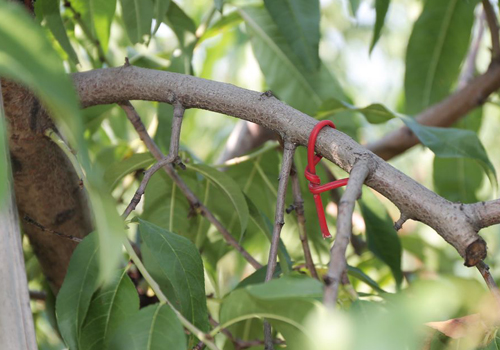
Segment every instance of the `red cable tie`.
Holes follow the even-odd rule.
[[[320,194],[323,192],[332,190],[339,187],[347,185],[348,181],[348,178],[338,180],[322,185],[319,177],[316,173],[316,169],[315,168],[317,164],[322,158],[322,156],[315,154],[314,150],[317,137],[323,127],[328,126],[336,128],[333,122],[328,120],[325,120],[318,123],[313,129],[310,135],[308,143],[308,163],[304,174],[309,183],[309,190],[313,195],[316,207],[320,226],[323,238],[330,238],[331,236],[327,224]]]

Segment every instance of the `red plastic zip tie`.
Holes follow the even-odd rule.
[[[338,180],[322,185],[319,177],[316,173],[316,165],[322,158],[322,156],[315,154],[314,150],[317,137],[323,127],[328,126],[336,128],[333,122],[328,120],[325,120],[318,123],[313,129],[310,135],[308,143],[308,163],[304,174],[309,183],[308,188],[313,195],[317,211],[320,226],[323,238],[330,238],[331,236],[327,225],[320,193],[331,190],[348,184],[348,178]]]

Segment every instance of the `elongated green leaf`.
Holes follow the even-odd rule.
[[[379,104],[372,104],[368,106],[363,108],[359,108],[352,105],[348,103],[334,98],[331,98],[325,101],[324,101],[318,111],[317,116],[320,119],[324,119],[345,111],[351,111],[358,112],[364,115],[368,122],[374,124],[378,124],[386,122],[391,119],[392,119],[398,116],[393,112],[383,105]]]
[[[393,226],[393,223],[385,208],[375,196],[368,189],[364,189],[362,199],[359,203],[365,221],[367,241],[369,250],[378,258],[390,267],[397,284],[400,285],[403,279],[403,275],[401,269],[401,263],[402,247],[398,236]]]
[[[193,74],[191,60],[192,62],[193,51],[197,40],[196,35],[196,25],[192,19],[174,2],[171,2],[168,8],[166,19],[167,24],[174,32],[179,42],[179,44],[182,54],[182,59],[184,67],[184,74]]]
[[[290,105],[308,114],[313,115],[324,100],[334,96],[340,99],[344,99],[344,94],[339,84],[324,65],[320,64],[319,70],[314,73],[308,72],[294,53],[267,12],[262,7],[245,7],[237,9],[244,21],[251,36],[252,48],[268,84],[276,96]]]
[[[220,313],[220,323],[225,327],[241,321],[257,318],[266,318],[284,337],[287,342],[287,348],[294,349],[304,349],[309,348],[305,345],[306,329],[303,324],[307,315],[319,305],[316,298],[322,294],[322,287],[320,282],[311,278],[302,276],[287,276],[263,284],[253,285],[233,291],[223,301]]]
[[[172,309],[167,305],[163,304],[155,304],[142,309],[138,312],[136,316],[128,320],[117,330],[109,348],[111,350],[185,350],[188,348],[183,328]]]
[[[107,286],[103,287],[96,292],[93,297],[81,331],[80,342],[80,350],[100,350],[107,349],[112,335],[117,328],[128,319],[132,318],[139,310],[139,299],[136,288],[130,279],[127,274],[127,270],[119,270],[111,281]]]
[[[42,0],[40,7],[43,13],[43,17],[45,18],[47,25],[54,36],[68,56],[75,64],[79,63],[78,58],[69,40],[61,17],[60,10],[60,4],[59,0]]]
[[[317,70],[320,64],[319,53],[319,46],[320,32],[319,28],[320,16],[320,8],[318,0],[311,0],[307,1],[299,0],[264,0],[265,6],[284,37],[294,53],[301,61],[308,71],[313,72]]]
[[[233,205],[235,210],[238,215],[241,229],[241,235],[243,235],[248,225],[249,211],[247,203],[244,196],[239,187],[232,178],[221,172],[203,164],[196,164],[194,165],[188,164],[187,168],[195,171],[201,174],[223,190]]]
[[[347,268],[348,275],[354,277],[368,285],[376,291],[380,293],[388,293],[382,289],[374,280],[367,275],[361,270],[355,267],[348,265]]]
[[[156,33],[164,19],[171,2],[171,0],[154,0],[154,18],[156,21],[156,23],[153,29],[152,34],[152,35],[156,34]]]
[[[140,169],[145,169],[149,167],[155,161],[153,156],[149,153],[138,153],[140,154],[135,154],[128,158],[120,162],[113,164],[106,169],[104,175],[104,182],[112,191],[122,178],[131,173]]]
[[[112,22],[115,15],[116,7],[116,0],[90,0],[90,2],[95,30],[96,36],[99,41],[104,53],[106,53],[108,48],[109,39],[111,27]],[[143,6],[149,6],[144,4]]]
[[[406,102],[406,113],[415,114],[448,95],[460,72],[460,65],[466,54],[469,44],[474,15],[474,9],[479,0],[464,1],[460,0],[434,0],[425,2],[423,12],[415,24],[409,42],[406,57],[405,92]]]
[[[214,4],[217,10],[218,10],[221,14],[223,10],[224,0],[214,0]]]
[[[351,6],[352,15],[355,16],[356,16],[357,11],[361,2],[361,0],[349,0],[350,8]]]
[[[142,251],[145,265],[153,277],[176,308],[191,322],[204,331],[209,329],[204,280],[203,263],[195,245],[185,238],[170,232],[148,222],[140,219],[139,232],[144,243]]]
[[[234,289],[243,288],[253,284],[260,284],[265,282],[265,280],[267,269],[267,265],[260,268],[254,272],[249,276],[242,280]],[[274,278],[278,278],[281,274],[282,273],[280,263],[278,263],[274,272],[273,277]]]
[[[411,118],[405,117],[401,119],[411,129],[423,144],[431,149],[438,157],[449,158],[466,158],[475,159],[488,176],[494,187],[497,182],[495,168],[489,159],[485,149],[475,132],[470,130],[450,128],[444,128],[425,126],[421,125]]]
[[[240,15],[237,11],[234,11],[229,14],[224,16],[207,29],[199,39],[197,45],[207,39],[215,36],[222,33],[228,29],[232,28],[242,22],[242,19]]]
[[[480,168],[472,159],[462,158],[445,158],[435,157],[433,163],[433,182],[436,193],[453,202],[472,203],[478,201],[476,193],[481,186],[483,178],[483,174]],[[477,108],[464,118],[454,125],[455,127],[472,131],[477,133],[480,127],[482,119],[482,108]]]
[[[70,349],[79,349],[79,339],[82,325],[85,319],[92,296],[98,286],[99,265],[98,242],[98,237],[96,233],[92,233],[83,240],[77,247],[72,255],[66,276],[63,284],[58,294],[56,302],[56,313],[59,330],[65,342]]]
[[[145,36],[150,34],[153,15],[153,5],[151,1],[147,0],[120,0],[123,13],[123,18],[128,36],[132,44],[141,43],[144,41]]]
[[[382,29],[384,25],[386,15],[390,4],[390,0],[376,0],[375,3],[376,15],[376,19],[372,41],[370,48],[370,53],[371,53],[376,44],[380,37]]]

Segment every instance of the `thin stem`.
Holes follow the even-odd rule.
[[[496,283],[491,275],[489,266],[482,261],[480,263],[476,265],[477,268],[481,274],[484,279],[486,284],[497,303],[497,307],[500,308],[500,290]]]
[[[195,336],[206,344],[210,349],[215,350],[220,350],[215,344],[212,340],[211,336],[203,332],[185,318],[171,303],[162,291],[156,281],[154,280],[145,267],[128,240],[124,240],[123,243],[127,252],[130,256],[137,268],[141,273],[144,278],[148,283],[160,301],[160,303],[166,304],[171,307],[174,312],[185,328],[189,330]]]
[[[486,18],[490,31],[492,43],[492,61],[496,61],[500,59],[500,44],[499,31],[499,27],[495,11],[492,6],[489,0],[482,0],[483,7],[485,12]]]
[[[294,144],[285,140],[282,164],[279,181],[274,225],[270,251],[269,255],[265,281],[269,281],[272,279],[277,263],[277,255],[281,230],[284,224],[284,216],[286,192],[288,181],[293,160],[293,156],[295,151],[295,144]]]
[[[216,227],[228,244],[237,250],[256,270],[263,266],[253,258],[238,242],[220,222],[215,217],[210,210],[201,203],[197,197],[180,177],[174,169],[172,164],[165,164],[163,168],[167,175],[172,179],[182,192],[191,205],[191,207],[197,210],[204,216]],[[148,133],[138,114],[130,102],[126,101],[119,104],[136,130],[137,133],[148,149],[153,155],[159,161],[165,158],[163,154],[159,148]]]
[[[284,224],[284,215],[286,194],[286,190],[293,160],[293,156],[295,151],[295,144],[285,140],[284,147],[283,157],[278,187],[276,208],[275,215],[275,220],[269,255],[265,281],[267,282],[272,279],[277,263],[277,257],[281,231]],[[271,325],[264,319],[264,340],[265,350],[274,350]]]
[[[313,278],[319,279],[317,272],[315,268],[310,249],[307,236],[306,225],[305,226],[306,221],[304,213],[304,202],[301,191],[300,187],[300,183],[297,174],[296,169],[294,164],[292,164],[292,169],[290,174],[291,178],[292,191],[294,199],[294,209],[297,216],[298,227],[299,235],[303,250],[304,254],[305,264],[310,273]]]
[[[125,220],[129,215],[136,207],[139,203],[152,176],[160,169],[166,164],[173,162],[170,157],[166,157],[152,166],[151,168],[147,170],[141,183],[139,187],[136,191],[133,197],[121,217]]]
[[[331,259],[328,271],[325,277],[325,281],[326,285],[324,293],[324,302],[326,306],[333,307],[337,300],[339,284],[342,282],[342,275],[347,266],[345,254],[351,233],[352,229],[352,216],[354,209],[356,200],[360,197],[363,184],[370,172],[370,166],[369,159],[361,158],[354,165],[351,171],[348,184],[346,189],[339,204],[337,223],[337,231],[335,241],[331,251]]]

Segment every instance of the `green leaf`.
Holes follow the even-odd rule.
[[[379,293],[388,293],[382,289],[377,283],[360,269],[349,265],[347,267],[347,271],[348,275],[353,277],[363,282]]]
[[[390,0],[376,0],[375,3],[376,15],[376,19],[372,41],[369,52],[371,53],[376,44],[380,37],[382,29],[384,25],[386,15],[390,4]]]
[[[188,348],[183,328],[172,309],[167,304],[155,304],[144,308],[139,311],[136,316],[130,319],[117,330],[110,344],[110,350],[175,350],[185,350]]]
[[[223,12],[223,10],[224,0],[214,0],[214,4],[216,9],[221,13]]]
[[[174,306],[193,324],[204,331],[209,329],[206,301],[203,266],[201,258],[194,244],[187,239],[163,229],[146,221],[139,219],[139,232],[144,243],[142,250],[145,266],[162,289]]]
[[[374,124],[378,124],[386,122],[389,120],[397,117],[397,115],[393,112],[383,105],[379,104],[372,104],[368,106],[363,108],[359,108],[352,105],[348,103],[334,98],[331,98],[323,102],[317,113],[317,118],[322,119],[328,118],[337,114],[345,111],[349,111],[358,112],[364,115],[368,122]]]
[[[433,182],[436,193],[453,202],[471,203],[479,201],[475,193],[480,189],[483,179],[483,175],[482,171],[473,160],[465,158],[446,158],[434,157],[433,166]],[[468,116],[455,123],[455,127],[473,131],[477,133],[481,125],[482,119],[482,108],[477,108],[471,112]]]
[[[153,5],[151,1],[147,0],[120,0],[123,14],[123,18],[128,36],[132,44],[140,43],[144,42],[144,37],[150,34],[151,30],[151,24],[153,16]]]
[[[118,271],[109,284],[103,287],[94,294],[81,332],[80,341],[80,350],[98,350],[107,349],[113,333],[122,323],[131,318],[139,311],[139,299],[136,288],[130,279],[127,274],[127,270],[123,269]]]
[[[215,184],[225,193],[232,204],[239,218],[241,232],[241,236],[243,235],[248,225],[249,213],[247,202],[240,188],[233,179],[224,173],[203,164],[186,164],[187,168],[201,174]]]
[[[77,64],[79,63],[78,58],[69,40],[61,17],[60,10],[60,0],[41,0],[40,8],[42,11],[48,27],[56,39],[63,49],[67,54],[70,60]]]
[[[438,157],[449,158],[469,158],[475,160],[484,170],[493,186],[496,187],[497,182],[495,169],[489,158],[483,145],[474,131],[461,129],[424,126],[418,123],[414,119],[407,117],[401,118],[407,126],[411,129],[423,144],[431,149]]]
[[[261,300],[280,300],[290,298],[304,298],[321,299],[323,296],[323,284],[316,279],[299,275],[288,275],[290,276],[285,276],[279,279],[274,279],[266,283],[255,285],[249,285],[246,289],[250,295]]]
[[[184,74],[193,74],[191,62],[192,61],[193,51],[197,40],[196,35],[196,25],[192,19],[174,2],[171,2],[166,15],[166,23],[174,32],[179,42],[179,44],[182,54],[182,58],[184,66]]]
[[[352,15],[355,16],[356,16],[357,11],[361,2],[361,0],[349,0],[350,8],[351,6]]]
[[[99,41],[104,53],[106,53],[108,48],[109,39],[111,27],[112,22],[114,18],[116,9],[116,0],[90,0],[90,4],[92,12],[93,22],[95,29],[96,36]]]
[[[77,247],[73,253],[64,282],[57,296],[56,305],[56,313],[59,330],[67,346],[71,349],[79,349],[79,342],[80,332],[86,316],[92,296],[98,286],[99,264],[99,249],[97,233],[92,233],[85,238]]]
[[[319,70],[314,73],[308,72],[294,53],[267,12],[261,7],[249,7],[238,8],[239,13],[245,22],[251,38],[252,47],[261,69],[266,79],[267,84],[278,97],[293,107],[311,115],[315,113],[323,101],[333,96],[340,99],[344,99],[344,94],[337,80],[333,77],[325,66],[321,63]]]
[[[260,284],[265,282],[265,280],[267,269],[267,265],[260,268],[255,271],[250,275],[238,283],[238,285],[233,289],[243,288],[253,284]],[[278,278],[281,274],[282,273],[280,263],[278,263],[274,272],[273,277],[274,278]]]
[[[140,169],[145,169],[152,165],[155,161],[154,157],[149,153],[137,153],[139,154],[134,154],[128,158],[118,162],[112,164],[105,170],[104,177],[104,182],[107,187],[112,190],[116,187],[120,181],[124,177],[129,174]]]
[[[320,64],[319,51],[319,47],[320,31],[319,27],[320,19],[320,8],[318,0],[311,0],[307,1],[299,0],[264,0],[264,3],[271,16],[294,53],[301,61],[308,71],[313,72],[317,70]]]
[[[154,18],[156,21],[155,27],[153,28],[152,35],[156,34],[156,33],[164,19],[171,2],[171,0],[154,0]]]
[[[240,15],[237,11],[234,11],[229,14],[225,15],[208,28],[199,39],[197,45],[198,45],[205,40],[213,37],[217,35],[226,32],[230,28],[232,28],[239,24],[243,20]]]
[[[403,282],[403,275],[401,269],[401,263],[402,247],[398,236],[393,226],[393,221],[380,201],[367,189],[363,189],[363,198],[359,202],[362,214],[364,218],[366,226],[366,232],[368,248],[378,258],[389,266],[398,286]]]
[[[449,94],[460,73],[460,66],[468,50],[474,16],[474,9],[479,0],[434,0],[426,2],[422,13],[414,26],[408,45],[406,57],[405,89],[406,105],[406,112],[411,115],[420,112],[432,104],[441,100]]]
[[[248,205],[250,217],[252,221],[266,236],[270,243],[272,239],[272,235],[273,227],[271,223],[267,217],[261,212],[259,210],[249,197],[245,195],[246,201]],[[280,237],[278,251],[279,262],[283,265],[283,271],[285,274],[289,274],[292,263],[291,259]]]
[[[266,318],[278,332],[283,335],[287,343],[287,349],[306,349],[305,340],[307,333],[304,322],[308,314],[320,304],[316,298],[322,294],[322,286],[320,282],[309,277],[299,276],[287,276],[266,283],[238,289],[229,294],[222,302],[220,313],[220,322],[223,327],[254,318]]]

